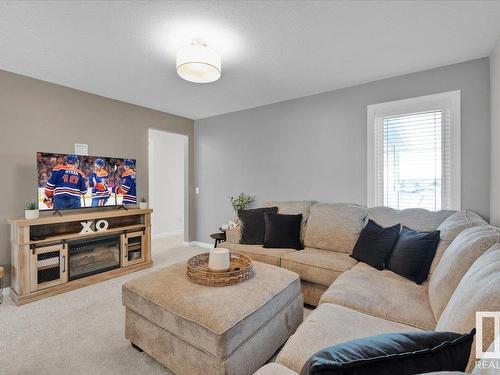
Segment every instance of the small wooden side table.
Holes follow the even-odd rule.
[[[214,248],[217,248],[217,245],[221,243],[226,241],[226,236],[225,232],[221,232],[219,233],[215,233],[210,235],[211,238],[215,240]]]
[[[0,305],[3,301],[3,286],[4,280],[4,268],[0,266]]]

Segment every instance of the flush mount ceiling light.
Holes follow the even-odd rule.
[[[176,67],[178,75],[185,80],[196,83],[208,83],[216,81],[221,77],[221,58],[215,51],[208,47],[204,40],[197,38],[192,40],[191,44],[180,49],[177,54],[176,63]]]

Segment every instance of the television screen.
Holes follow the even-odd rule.
[[[38,204],[40,210],[48,210],[53,209],[57,210],[120,205],[136,205],[136,165],[134,159],[128,159],[53,153],[37,152],[37,176]]]

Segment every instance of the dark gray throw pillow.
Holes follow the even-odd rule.
[[[265,222],[264,215],[266,212],[271,213],[277,213],[278,209],[277,207],[269,207],[267,208],[247,209],[238,211],[238,216],[242,224],[242,231],[241,235],[240,244],[252,244],[263,245],[264,241],[265,231]]]
[[[404,226],[401,231],[397,242],[392,252],[387,268],[396,273],[419,284],[426,280],[440,240],[440,231],[428,232],[418,232]]]
[[[370,219],[361,232],[353,250],[351,257],[361,262],[363,262],[379,270],[383,270],[386,266],[392,251],[398,239],[401,227],[400,223],[391,227],[385,228],[379,225]]]
[[[299,374],[304,375],[410,375],[444,371],[465,371],[467,366],[475,333],[475,328],[469,334],[430,331],[386,334],[368,337],[347,342],[324,349],[314,354],[306,363]]]
[[[265,222],[265,227],[264,248],[288,248],[300,250],[304,248],[300,239],[300,234],[302,218],[302,214],[295,215],[272,213],[267,212],[264,214]]]

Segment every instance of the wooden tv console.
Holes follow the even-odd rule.
[[[10,295],[18,306],[24,304],[109,279],[152,266],[151,253],[151,209],[131,208],[127,210],[108,210],[72,212],[57,216],[48,216],[33,220],[19,219],[8,220],[11,227],[11,290]],[[90,231],[86,233],[80,233],[85,226],[81,223],[87,221]],[[97,231],[96,224],[103,220],[99,225],[103,228],[107,225],[107,229]]]

